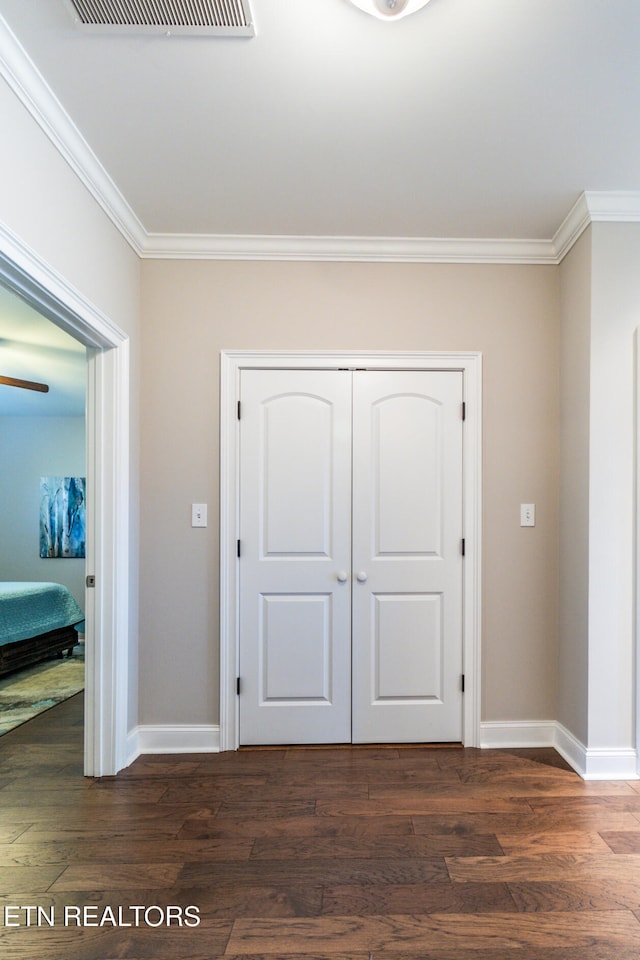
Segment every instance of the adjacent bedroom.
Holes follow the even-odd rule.
[[[86,349],[12,292],[0,288],[0,525],[0,731],[2,735],[70,697],[81,696],[84,688],[84,621],[86,502]]]

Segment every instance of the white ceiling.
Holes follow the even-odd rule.
[[[550,239],[582,191],[638,191],[640,184],[640,5],[636,0],[431,0],[423,10],[396,23],[374,20],[345,0],[251,0],[258,34],[253,39],[87,35],[76,28],[62,0],[0,0],[1,14],[89,144],[147,233],[298,237],[505,238]]]

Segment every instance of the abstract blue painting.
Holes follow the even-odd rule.
[[[67,477],[42,477],[40,481],[40,558],[84,558],[86,537],[85,478]]]

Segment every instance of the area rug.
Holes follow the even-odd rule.
[[[84,686],[84,658],[79,654],[70,658],[49,660],[4,677],[0,681],[0,736],[83,690]]]

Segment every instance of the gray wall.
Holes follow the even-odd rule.
[[[483,720],[550,720],[556,717],[557,673],[559,447],[559,270],[556,266],[156,261],[143,262],[143,313],[141,469],[140,723],[201,724],[218,722],[218,592],[219,359],[220,349],[482,351],[484,359]],[[190,503],[209,503],[209,525],[206,530],[190,528]],[[519,528],[519,503],[536,502],[538,523],[534,529]]]

